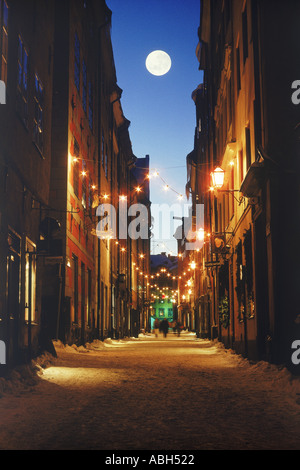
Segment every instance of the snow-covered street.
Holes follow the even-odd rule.
[[[0,412],[1,418],[0,449],[32,449],[165,450],[257,450],[300,450],[300,387],[299,378],[292,377],[287,370],[265,363],[251,364],[246,360],[226,350],[218,343],[198,339],[192,334],[184,334],[179,338],[170,333],[167,338],[150,336],[142,336],[126,340],[98,342],[78,348],[55,343],[58,357],[49,361],[50,356],[44,356],[45,367],[36,366],[37,377],[22,369],[14,372],[10,382],[0,379]]]

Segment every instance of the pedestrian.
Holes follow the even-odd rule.
[[[156,318],[154,323],[154,327],[155,337],[158,337],[159,330],[160,324],[159,320],[160,319]]]
[[[178,319],[176,323],[176,328],[178,337],[180,336],[181,330],[181,326],[182,326],[180,321]]]
[[[167,335],[169,327],[169,323],[167,319],[165,318],[161,323],[161,329],[165,338],[167,337]]]

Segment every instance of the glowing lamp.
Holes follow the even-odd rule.
[[[221,169],[223,168],[218,167],[211,173],[212,181],[212,186],[217,189],[222,187],[224,182],[224,170]]]
[[[204,229],[202,228],[200,228],[197,233],[197,236],[198,240],[203,241],[204,239]]]

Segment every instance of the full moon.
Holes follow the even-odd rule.
[[[166,75],[164,74],[168,73],[171,67],[171,59],[169,55],[165,52],[160,50],[157,50],[152,52],[147,56],[146,63],[146,67],[149,72],[154,75],[159,76]]]

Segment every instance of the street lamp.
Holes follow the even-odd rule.
[[[223,187],[225,173],[223,169],[219,167],[217,167],[212,173],[211,171],[212,184],[211,191],[217,190],[217,191],[226,193],[230,193],[239,204],[245,199],[242,196],[239,200],[235,197],[234,193],[236,192],[240,192],[240,190],[231,189],[225,190],[220,189]]]
[[[224,183],[224,177],[225,173],[223,169],[219,167],[217,167],[212,173],[211,171],[212,184],[213,188],[218,189],[222,188],[222,187]]]

